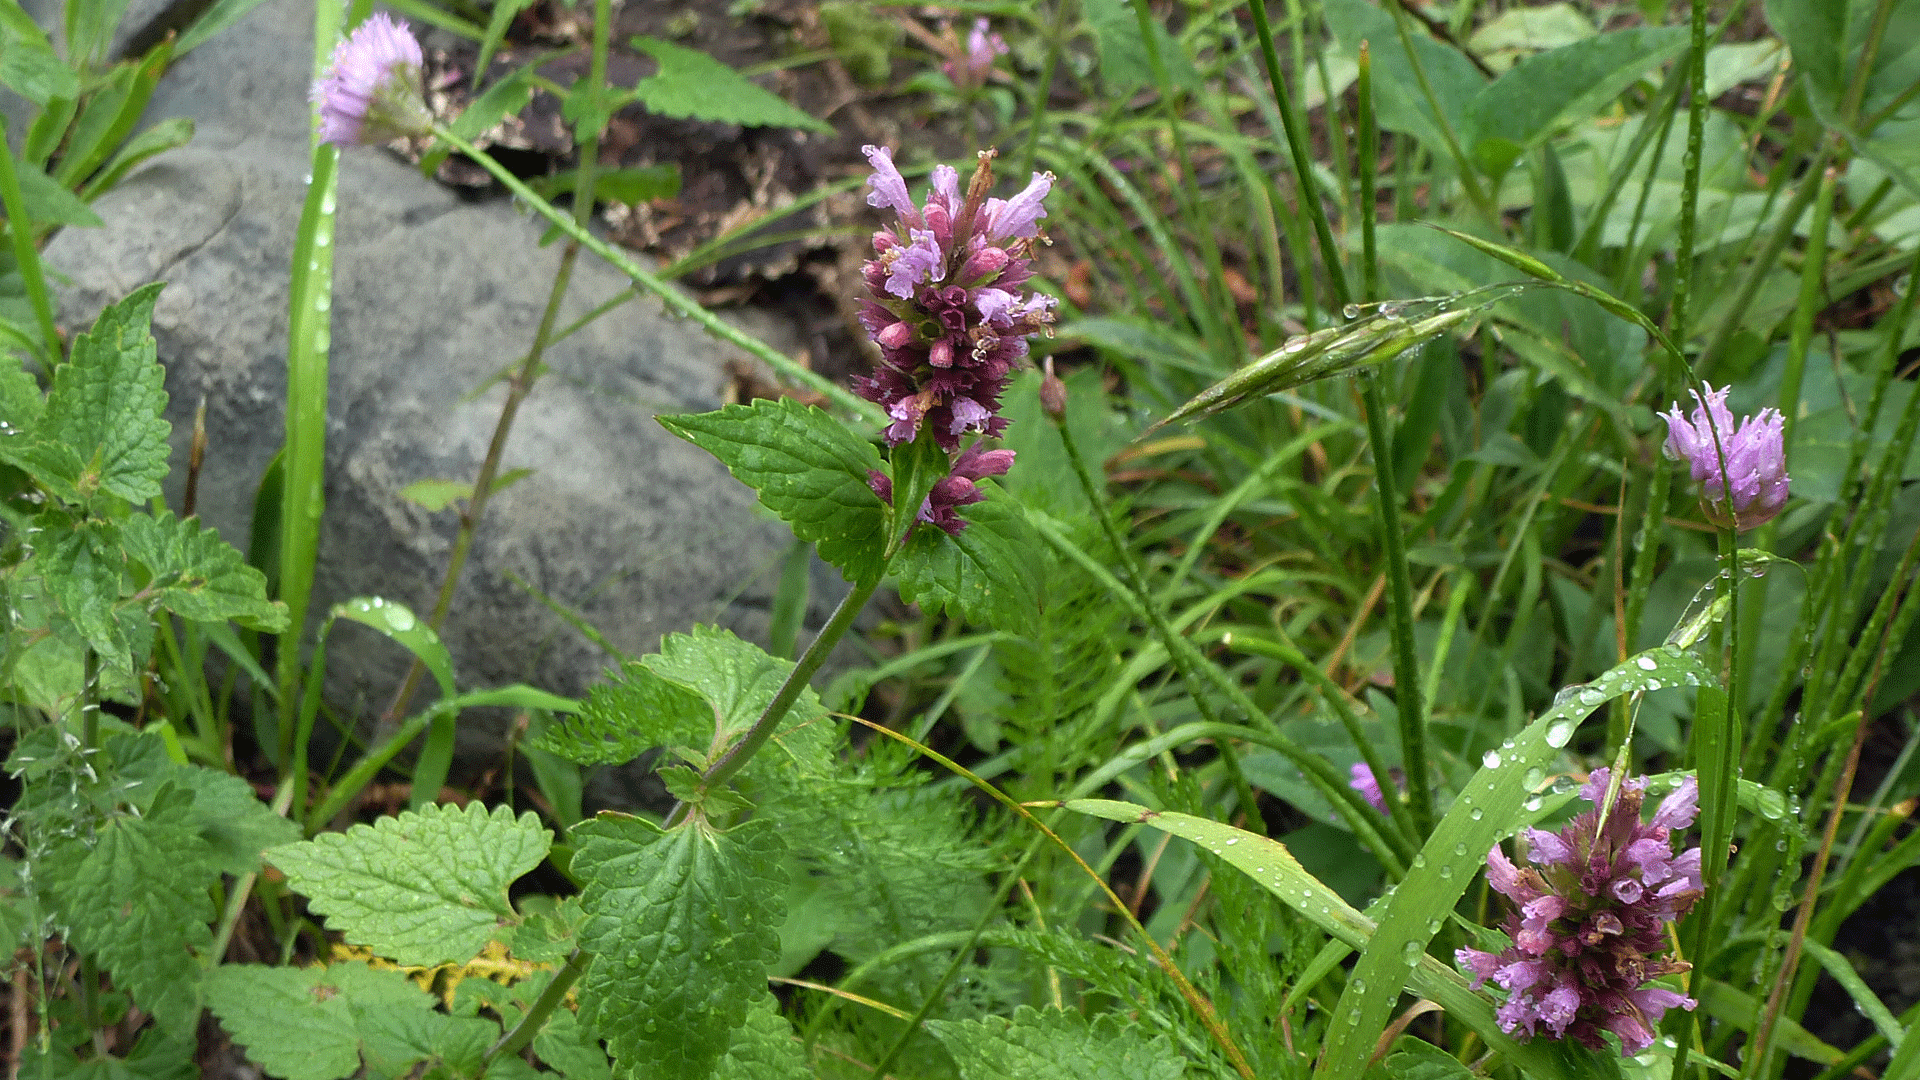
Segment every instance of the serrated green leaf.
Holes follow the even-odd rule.
[[[168,399],[154,341],[149,332],[153,307],[163,285],[153,282],[102,311],[89,332],[76,337],[69,362],[56,367],[38,438],[70,450],[77,473],[60,477],[84,498],[102,490],[136,503],[161,495],[160,482],[167,473],[169,424],[162,416]]]
[[[749,1006],[744,1023],[733,1032],[727,1055],[721,1059],[712,1080],[810,1080],[814,1074],[808,1064],[806,1054],[789,1022],[780,1013],[775,999],[769,994],[762,994]]]
[[[1448,1053],[1428,1043],[1409,1038],[1399,1042],[1398,1050],[1369,1072],[1369,1076],[1383,1075],[1390,1080],[1472,1080],[1475,1074]]]
[[[148,733],[114,735],[105,746],[119,777],[130,784],[127,800],[144,811],[151,805],[153,795],[169,785],[190,792],[193,798],[185,819],[207,845],[221,872],[235,876],[260,870],[262,853],[268,848],[297,841],[301,837],[297,824],[279,815],[257,797],[251,785],[240,777],[198,766],[178,764],[169,758],[162,740]]]
[[[359,960],[306,968],[226,964],[209,973],[204,986],[208,1005],[235,1042],[247,1048],[249,1060],[280,1080],[341,1080],[361,1069],[363,1051],[368,1051],[368,1069],[376,1075],[400,1075],[435,1054],[431,1046],[402,1063],[409,1053],[408,1033],[430,1035],[447,1021],[474,1020],[434,1013],[435,999],[397,970],[373,970]]]
[[[57,510],[37,516],[34,523],[44,541],[35,543],[36,556],[47,591],[87,644],[118,667],[128,666],[131,647],[125,627],[114,608],[121,595],[121,554],[116,543],[118,531],[110,522],[95,520],[75,521]]]
[[[556,1011],[533,1041],[532,1048],[540,1060],[569,1080],[612,1080],[612,1072],[609,1060],[598,1039],[580,1023],[572,1012],[561,1009]]]
[[[572,872],[583,881],[581,946],[595,956],[580,984],[580,1020],[606,1040],[617,1062],[664,1076],[705,1077],[730,1047],[730,1033],[743,1021],[748,1003],[764,992],[767,968],[779,958],[778,929],[785,917],[784,844],[773,822],[756,819],[719,833],[698,816],[667,833],[645,819],[607,813],[575,827]]]
[[[744,731],[764,712],[795,665],[772,655],[722,628],[697,624],[690,633],[665,635],[659,653],[642,658],[640,663],[661,677],[698,693],[710,703],[720,733],[731,734]],[[805,690],[793,706],[787,724],[804,723],[824,715],[825,710],[814,691]]]
[[[126,554],[146,569],[146,579],[135,583],[155,603],[187,619],[202,622],[234,621],[247,628],[276,634],[287,627],[286,605],[267,599],[265,575],[245,562],[244,556],[214,530],[198,528],[198,519],[177,520],[165,509],[156,516],[134,514],[120,524],[120,541]]]
[[[929,1021],[927,1026],[955,1059],[964,1080],[1101,1080],[1179,1080],[1185,1073],[1185,1062],[1164,1036],[1154,1036],[1110,1013],[1098,1016],[1091,1024],[1080,1013],[1053,1009],[1043,1011],[1022,1005],[1011,1018],[995,1017],[963,1021]]]
[[[917,526],[890,566],[903,599],[929,610],[941,609],[979,625],[1019,632],[1030,625],[1037,610],[1038,583],[1030,555],[1035,543],[1022,506],[1011,498],[1001,498],[996,487],[984,485],[990,493],[988,500],[961,509],[959,513],[970,525],[957,537],[927,526]]]
[[[1377,1039],[1388,1022],[1413,963],[1484,864],[1488,850],[1515,828],[1524,804],[1582,720],[1612,698],[1674,686],[1705,686],[1717,683],[1711,669],[1691,653],[1668,645],[1636,655],[1585,685],[1564,689],[1550,708],[1507,745],[1488,753],[1476,775],[1462,788],[1452,808],[1437,825],[1382,914],[1371,946],[1363,953],[1335,1011],[1325,1052],[1323,1075],[1344,1076],[1362,1073]]]
[[[666,679],[636,660],[625,663],[612,681],[594,685],[577,715],[552,721],[533,746],[580,764],[623,764],[656,747],[690,746],[704,749],[714,741],[716,709],[699,693]]]
[[[24,435],[37,425],[45,409],[44,394],[34,376],[26,370],[20,356],[8,354],[0,357],[0,442],[11,441]]]
[[[632,90],[632,97],[651,112],[668,117],[755,126],[790,127],[831,134],[835,129],[751,82],[708,54],[650,37],[634,37],[629,44],[659,61],[658,73],[640,81]]]
[[[199,962],[191,950],[211,947],[210,923],[216,914],[207,891],[220,872],[216,854],[192,827],[190,793],[170,786],[156,794],[145,816],[114,816],[98,829],[91,847],[77,840],[56,848],[37,866],[37,876],[71,945],[98,958],[119,986],[167,1028],[190,1026],[198,1013]]]
[[[294,888],[308,896],[311,909],[325,915],[327,927],[405,966],[426,966],[471,960],[503,926],[520,922],[507,896],[508,885],[544,860],[552,839],[531,811],[517,819],[505,805],[489,813],[477,802],[463,809],[433,804],[338,833],[322,833],[311,840],[268,850],[266,859],[285,873]]]
[[[762,400],[706,413],[656,417],[670,431],[714,455],[742,482],[755,489],[761,502],[787,522],[797,538],[816,544],[821,558],[840,569],[849,580],[867,581],[879,576],[884,545],[884,506],[868,485],[868,470],[878,471],[882,464],[876,448],[826,412],[790,399]]]

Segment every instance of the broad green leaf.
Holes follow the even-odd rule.
[[[1414,963],[1476,876],[1492,846],[1516,827],[1524,805],[1584,718],[1613,698],[1669,687],[1715,685],[1712,670],[1692,653],[1668,645],[1635,655],[1585,685],[1562,689],[1553,706],[1507,744],[1485,754],[1481,768],[1461,790],[1449,812],[1437,825],[1386,907],[1370,945],[1363,953],[1335,1011],[1319,1076],[1359,1076],[1388,1021]]]
[[[192,793],[192,802],[183,819],[204,842],[222,872],[236,876],[259,871],[265,849],[299,840],[300,832],[297,824],[277,814],[256,795],[251,785],[240,777],[198,766],[178,764],[170,760],[160,739],[146,733],[117,735],[107,740],[107,750],[121,778],[134,783],[127,795],[132,804],[146,811],[155,793],[168,786]]]
[[[1650,69],[1668,60],[1686,46],[1686,31],[1684,27],[1640,27],[1587,38],[1526,59],[1481,91],[1469,103],[1466,115],[1477,142],[1468,149],[1481,169],[1497,181],[1521,154],[1541,144],[1563,126],[1589,118]]]
[[[547,1065],[569,1080],[612,1080],[612,1071],[608,1057],[598,1038],[580,1023],[573,1013],[565,1009],[558,1009],[532,1043],[535,1054]]]
[[[46,106],[51,99],[76,97],[79,88],[76,74],[54,51],[45,34],[17,2],[0,3],[0,83],[37,105]]]
[[[736,477],[757,491],[761,502],[787,522],[796,537],[815,544],[822,559],[838,567],[849,580],[871,580],[879,575],[884,544],[884,506],[868,484],[868,472],[882,467],[875,447],[828,413],[790,399],[762,400],[745,405],[730,405],[716,412],[657,417],[668,430],[718,457]]]
[[[696,692],[708,701],[720,732],[729,736],[744,732],[765,711],[794,667],[793,662],[775,657],[719,627],[696,625],[689,634],[670,634],[662,639],[660,652],[640,659],[642,664],[661,677]],[[802,690],[783,725],[783,731],[802,724],[811,724],[827,713],[814,690]]]
[[[35,544],[36,559],[47,591],[88,644],[119,666],[127,665],[130,646],[126,629],[115,610],[121,594],[121,554],[117,545],[118,531],[111,523],[100,520],[74,521],[60,510],[45,512],[34,519],[41,540]]]
[[[552,839],[531,811],[516,819],[508,806],[495,807],[490,815],[479,802],[462,809],[433,805],[355,826],[344,833],[321,833],[311,840],[270,849],[265,855],[309,901],[311,909],[325,915],[328,928],[405,966],[426,966],[471,960],[504,927],[521,921],[507,897],[508,885],[544,860]]]
[[[1383,1071],[1387,1080],[1472,1080],[1475,1074],[1451,1055],[1435,1046],[1416,1039],[1408,1038],[1397,1044],[1398,1051],[1385,1059],[1379,1066],[1369,1072],[1368,1076],[1379,1076]]]
[[[212,946],[210,923],[216,914],[207,890],[221,872],[216,853],[192,826],[190,793],[172,786],[157,793],[144,816],[114,816],[98,829],[91,846],[79,839],[57,847],[36,868],[39,883],[50,898],[69,945],[96,956],[133,1000],[166,1027],[190,1026],[198,1012],[199,961],[192,951]]]
[[[0,356],[0,441],[10,441],[30,431],[38,422],[45,409],[44,394],[36,378],[26,370],[19,355]]]
[[[749,1003],[764,993],[767,968],[779,958],[778,929],[785,917],[784,843],[772,821],[752,820],[721,833],[697,816],[668,833],[645,819],[606,813],[571,830],[576,849],[570,869],[583,882],[581,944],[594,957],[579,986],[581,1021],[602,1036],[623,1068],[677,1077],[702,1078],[730,1050],[731,1032],[742,1023]]]
[[[1369,42],[1373,68],[1374,99],[1381,129],[1409,134],[1421,140],[1435,156],[1444,159],[1450,154],[1444,132],[1449,128],[1464,150],[1470,152],[1473,141],[1467,110],[1469,103],[1487,84],[1485,79],[1461,53],[1430,38],[1417,26],[1410,26],[1410,41],[1434,98],[1430,100],[1401,40],[1391,13],[1367,0],[1328,0],[1324,7],[1327,24],[1345,55],[1357,55],[1361,41]]]
[[[1099,57],[1098,69],[1103,84],[1110,93],[1123,94],[1145,87],[1158,85],[1148,44],[1141,32],[1140,21],[1129,0],[1088,0],[1084,7],[1085,18],[1094,35]],[[1158,18],[1148,19],[1155,49],[1169,79],[1175,86],[1185,89],[1197,89],[1200,81],[1191,61]]]
[[[156,283],[144,286],[101,312],[90,332],[77,336],[69,362],[56,367],[38,437],[70,450],[77,474],[60,477],[84,498],[102,490],[136,503],[161,495],[160,482],[168,472],[168,423],[162,417],[168,398],[163,386],[164,376],[149,329],[153,307],[163,285]]]
[[[221,622],[231,619],[245,628],[278,633],[286,628],[287,618],[285,605],[267,600],[265,577],[213,529],[199,529],[198,519],[177,520],[165,509],[157,517],[136,513],[121,523],[120,540],[126,554],[146,571],[144,579],[136,579],[135,586],[148,600],[187,619],[202,622]]]
[[[403,1075],[419,1061],[438,1056],[431,1045],[413,1050],[406,1035],[458,1034],[449,1022],[476,1022],[434,1012],[435,998],[412,983],[402,971],[372,969],[359,960],[305,968],[228,964],[209,972],[205,984],[206,1002],[233,1040],[247,1049],[248,1058],[270,1075],[285,1080],[340,1080],[360,1070],[364,1051],[370,1073],[377,1076]],[[481,1026],[498,1033],[496,1026],[480,1021]]]
[[[1091,1023],[1077,1012],[1021,1006],[1011,1018],[997,1016],[965,1021],[929,1021],[927,1025],[957,1063],[965,1080],[1182,1080],[1187,1065],[1165,1036],[1150,1036],[1137,1025],[1126,1023],[1113,1013],[1101,1014]]]
[[[164,120],[141,132],[120,146],[102,170],[85,184],[80,193],[82,198],[89,200],[115,187],[134,169],[155,155],[189,143],[195,132],[194,121],[185,117],[175,117]]]
[[[577,715],[550,723],[534,746],[578,764],[623,764],[656,747],[687,746],[704,751],[714,740],[716,716],[713,706],[700,694],[662,677],[638,661],[625,663],[614,680],[593,686]]]
[[[775,999],[769,994],[761,994],[748,1008],[744,1023],[732,1033],[729,1049],[714,1072],[714,1080],[810,1080],[815,1075],[790,1023],[779,1012]]]
[[[30,162],[16,161],[16,170],[28,216],[35,225],[100,227],[103,223],[90,207],[77,196]]]
[[[634,37],[629,44],[653,57],[659,64],[658,72],[634,85],[631,97],[653,113],[668,117],[753,126],[798,128],[833,135],[833,128],[751,82],[708,54],[650,37]]]
[[[1469,48],[1483,56],[1510,50],[1536,52],[1555,48],[1593,36],[1596,30],[1591,18],[1572,4],[1560,0],[1556,2],[1512,8],[1500,12],[1475,30],[1468,42]]]
[[[1030,555],[1035,543],[1022,506],[1010,497],[1000,497],[994,485],[982,485],[990,494],[988,500],[963,508],[959,515],[970,523],[958,537],[919,523],[891,565],[902,598],[929,611],[944,610],[979,625],[1016,631],[1025,630],[1036,615],[1039,584]]]
[[[1859,155],[1867,157],[1915,195],[1920,194],[1920,99],[1909,97],[1870,134],[1859,132],[1860,123],[1894,106],[1920,78],[1920,0],[1766,0],[1765,9],[1769,21],[1791,50],[1792,60],[1820,122],[1848,137]],[[1887,21],[1869,68],[1866,52],[1873,25],[1884,5]],[[1849,97],[1857,75],[1863,78],[1857,109],[1849,110]]]

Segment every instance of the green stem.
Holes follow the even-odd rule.
[[[1386,427],[1386,408],[1377,377],[1370,372],[1360,376],[1375,470],[1376,505],[1389,583],[1389,609],[1395,679],[1394,695],[1408,783],[1407,796],[1422,839],[1433,827],[1433,796],[1425,743],[1426,724],[1415,638],[1412,593],[1404,538],[1398,520],[1398,496],[1390,434]]]
[[[828,621],[790,672],[773,699],[746,734],[707,769],[700,784],[702,792],[716,789],[737,772],[772,736],[783,719],[876,590],[885,571],[870,580],[856,584],[842,600]],[[680,817],[678,809],[667,818],[670,824]]]
[[[14,258],[43,337],[44,347],[43,358],[49,370],[60,359],[62,352],[51,303],[35,242],[35,229],[27,211],[12,152],[7,140],[7,130],[4,118],[0,118],[0,206],[4,207]]]
[[[1306,139],[1305,126],[1298,114],[1279,62],[1266,12],[1265,0],[1249,0],[1269,84],[1281,117],[1296,181],[1297,194],[1306,215],[1313,224],[1321,255],[1321,259],[1336,300],[1335,308],[1342,307],[1351,301],[1351,295],[1323,204],[1311,172],[1311,152]]]
[[[878,407],[822,376],[807,369],[764,342],[727,324],[699,303],[644,268],[610,244],[592,234],[537,193],[489,155],[446,127],[436,127],[432,133],[475,161],[520,200],[560,230],[662,300],[669,309],[698,323],[707,333],[754,356],[791,381],[820,393],[842,408],[878,426],[886,422]]]
[[[593,957],[577,947],[549,982],[540,996],[518,1022],[488,1049],[476,1074],[483,1077],[491,1065],[501,1057],[520,1053],[533,1039],[564,1000],[568,991],[584,972]]]

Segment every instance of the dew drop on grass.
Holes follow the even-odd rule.
[[[1362,309],[1360,305],[1355,303],[1349,303],[1343,307],[1342,313],[1345,318],[1349,320],[1359,318],[1362,313]]]
[[[1440,866],[1439,875],[1443,880],[1450,880],[1453,875],[1453,867],[1449,864]]]
[[[1484,814],[1482,808],[1475,807],[1470,812],[1469,816],[1471,820],[1478,821],[1483,818]]]
[[[1563,719],[1549,725],[1545,733],[1545,740],[1550,747],[1557,749],[1565,747],[1570,740],[1577,724],[1573,719]]]
[[[1544,779],[1545,775],[1543,769],[1537,766],[1528,769],[1524,776],[1524,784],[1529,789],[1537,787]]]
[[[1651,672],[1657,669],[1657,662],[1651,657],[1643,655],[1636,659],[1636,665],[1643,670]]]
[[[1465,855],[1467,851],[1467,845],[1463,842],[1455,843],[1454,852],[1455,856]]]
[[[1439,933],[1442,927],[1442,921],[1437,919],[1430,919],[1427,925],[1427,931],[1430,936]]]
[[[397,606],[388,616],[389,625],[397,632],[404,632],[412,629],[415,624],[415,618],[408,609]]]
[[[1367,985],[1365,981],[1360,979],[1354,979],[1352,982],[1352,989],[1357,994],[1365,994],[1367,990]]]
[[[1537,796],[1527,799],[1523,807],[1530,813],[1538,813],[1542,808],[1543,804],[1543,800]]]
[[[1412,861],[1413,868],[1424,868],[1427,864],[1426,857],[1422,854],[1416,854]]]
[[[1230,838],[1224,841],[1226,846],[1232,846],[1238,842],[1238,837]]]
[[[1483,756],[1483,766],[1488,769],[1498,769],[1502,763],[1502,757],[1498,751],[1490,750]]]
[[[1421,944],[1417,941],[1409,940],[1402,945],[1403,959],[1409,964],[1416,963],[1422,951]]]

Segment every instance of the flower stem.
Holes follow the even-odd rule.
[[[568,991],[584,972],[593,955],[576,947],[549,982],[541,995],[519,1021],[488,1049],[476,1074],[483,1077],[488,1068],[501,1057],[521,1052],[538,1033],[555,1010],[564,1000]]]

